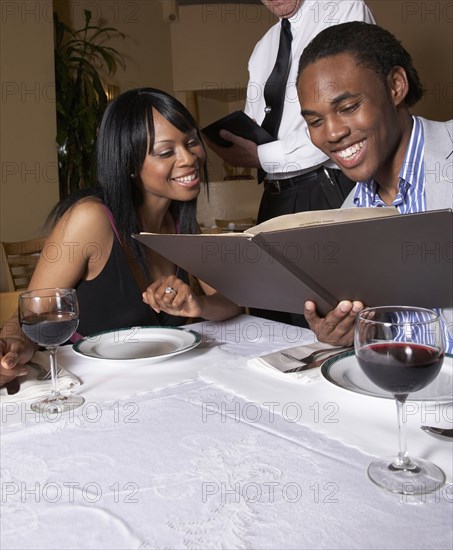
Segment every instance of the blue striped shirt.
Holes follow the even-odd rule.
[[[425,188],[424,151],[424,135],[422,123],[417,117],[413,116],[413,127],[408,147],[402,167],[399,174],[398,192],[392,204],[401,214],[421,212],[426,210]],[[375,180],[371,180],[363,181],[357,183],[354,199],[354,204],[358,207],[387,207],[378,194],[377,184]]]
[[[425,183],[424,142],[424,133],[422,124],[418,117],[412,115],[413,123],[413,128],[403,164],[399,174],[398,192],[391,206],[396,207],[401,214],[422,212],[426,210]],[[353,201],[356,207],[387,207],[378,194],[378,186],[375,179],[361,181],[357,183]],[[453,353],[453,336],[448,333],[446,321],[443,323],[446,353]],[[442,315],[439,309],[434,310]]]

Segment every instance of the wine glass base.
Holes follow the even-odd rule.
[[[47,415],[58,414],[65,412],[74,410],[83,404],[85,400],[81,396],[73,394],[60,394],[57,396],[51,396],[39,401],[32,403],[30,407],[32,410],[38,413]]]
[[[444,485],[446,480],[444,472],[436,465],[422,459],[415,458],[411,458],[411,463],[409,468],[403,468],[399,469],[394,466],[395,457],[384,457],[370,464],[368,470],[368,476],[378,486],[394,493],[408,495],[420,495],[432,493],[438,490]]]

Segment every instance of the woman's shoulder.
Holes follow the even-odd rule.
[[[64,232],[66,237],[78,236],[83,239],[83,235],[88,239],[111,233],[111,227],[108,215],[108,209],[100,198],[94,197],[87,197],[79,200],[64,213],[55,226],[55,230]]]
[[[75,203],[66,211],[62,217],[67,219],[76,218],[78,222],[84,219],[88,222],[92,221],[97,222],[104,218],[108,220],[107,215],[108,209],[101,199],[97,197],[87,197],[79,200]]]

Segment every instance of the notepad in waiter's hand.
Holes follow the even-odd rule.
[[[209,140],[218,145],[224,147],[228,147],[233,144],[219,136],[219,131],[223,129],[241,137],[254,141],[258,146],[275,140],[275,138],[265,130],[246,114],[242,111],[238,110],[222,118],[203,128],[201,131]]]

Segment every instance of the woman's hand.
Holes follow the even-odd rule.
[[[183,281],[174,275],[161,277],[150,285],[143,294],[143,301],[158,313],[162,311],[175,316],[190,317],[198,317],[202,316],[202,309],[199,300],[190,287]]]
[[[22,367],[16,367],[11,369],[0,366],[0,387],[8,383],[17,377],[21,376],[25,376],[28,372],[26,368]]]
[[[150,285],[143,294],[143,300],[158,313],[161,311],[177,316],[196,318],[201,318],[212,321],[222,321],[236,316],[242,313],[242,309],[230,300],[202,281],[198,281],[205,295],[199,296],[195,295],[190,286],[173,275],[162,277]]]
[[[29,344],[24,340],[17,338],[1,338],[0,343],[0,386],[9,382],[18,376],[25,376],[28,372],[24,365],[31,359],[35,350],[33,346]]]

